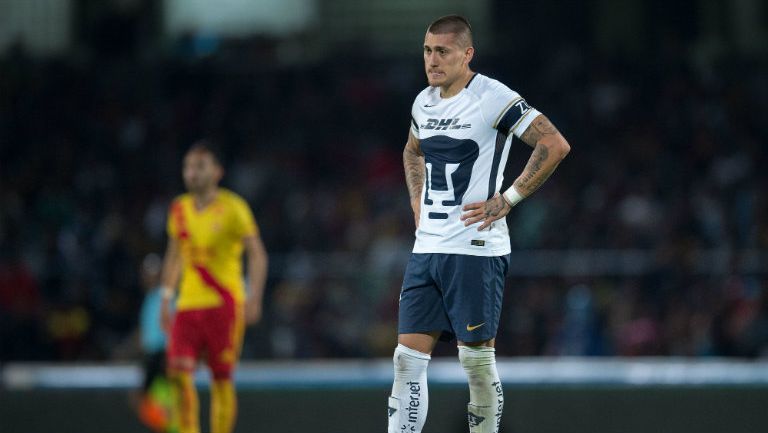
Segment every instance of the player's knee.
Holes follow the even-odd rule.
[[[488,347],[492,348],[495,347],[495,338],[491,339],[474,342],[469,342],[459,341],[459,347],[463,346],[472,347]]]
[[[398,344],[421,353],[429,355],[432,351],[441,333],[442,332],[431,332],[427,333],[420,333],[400,334],[398,337]]]
[[[398,343],[393,356],[393,363],[397,374],[404,374],[417,373],[425,369],[431,357],[430,355],[410,348]]]
[[[484,371],[495,367],[495,350],[493,347],[479,346],[459,346],[459,359],[462,366],[468,374],[478,371]]]
[[[166,368],[168,376],[174,376],[185,373],[190,373],[194,372],[195,367],[196,363],[193,358],[183,357],[176,357],[168,359]]]
[[[233,376],[233,368],[230,366],[225,366],[221,366],[211,367],[211,375],[215,381],[227,381],[232,380]]]
[[[399,343],[394,352],[393,360],[397,363],[404,357],[408,358],[412,358],[424,360],[431,360],[431,354],[427,353],[409,347]]]

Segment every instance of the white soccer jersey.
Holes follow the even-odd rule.
[[[420,147],[425,156],[426,174],[425,184],[422,190],[420,219],[413,253],[441,253],[483,256],[496,256],[508,254],[511,250],[506,219],[497,220],[487,229],[481,232],[477,230],[479,222],[466,228],[460,218],[463,205],[487,200],[499,192],[513,134],[519,137],[540,112],[530,107],[519,94],[498,81],[476,73],[466,87],[453,97],[440,98],[440,87],[427,87],[416,98],[413,105],[411,131],[420,141]]]

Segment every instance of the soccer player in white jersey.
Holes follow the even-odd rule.
[[[398,345],[393,356],[395,376],[388,407],[388,433],[420,433],[426,419],[428,403],[426,369],[437,340],[457,339],[460,362],[467,375],[469,387],[468,421],[470,433],[498,433],[504,398],[495,363],[495,337],[499,321],[504,284],[511,250],[505,217],[513,207],[540,187],[570,150],[570,146],[546,116],[528,105],[520,95],[498,81],[474,72],[468,67],[474,53],[470,25],[464,17],[453,15],[438,19],[430,25],[425,36],[423,56],[429,86],[416,97],[412,107],[412,122],[403,156],[407,184],[416,225],[416,241],[405,272],[399,307]],[[534,148],[523,171],[508,190],[500,192],[504,169],[513,135]]]

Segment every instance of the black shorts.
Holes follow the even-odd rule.
[[[455,338],[464,342],[479,342],[495,338],[499,323],[501,311],[503,292],[510,259],[509,255],[492,257],[434,253],[422,254],[413,253],[406,267],[399,305],[399,334],[416,333],[441,332],[441,339],[447,341]]]

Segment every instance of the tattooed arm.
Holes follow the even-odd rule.
[[[407,186],[414,215],[415,222],[417,229],[419,224],[422,190],[425,179],[425,168],[424,155],[421,150],[419,140],[409,131],[408,139],[403,152],[403,161]]]
[[[545,115],[539,114],[522,135],[520,139],[530,146],[534,148],[530,158],[522,173],[513,183],[515,190],[523,197],[527,197],[539,188],[554,171],[561,161],[570,152],[570,145]]]
[[[483,221],[477,230],[482,230],[490,226],[492,222],[502,218],[507,215],[515,204],[538,189],[554,171],[561,161],[570,152],[570,145],[545,115],[539,114],[521,136],[522,141],[534,148],[532,153],[521,175],[514,181],[513,186],[503,194],[497,194],[487,201],[469,204],[462,209],[466,212],[461,217],[466,226]]]

